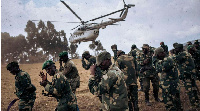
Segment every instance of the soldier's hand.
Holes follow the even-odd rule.
[[[45,87],[47,85],[47,81],[40,81],[40,85]]]
[[[44,72],[41,71],[39,75],[42,79],[42,81],[46,81],[47,79],[47,73],[45,76]]]
[[[95,73],[96,65],[92,65],[91,67],[90,65],[90,70],[91,74],[89,75],[95,75]]]

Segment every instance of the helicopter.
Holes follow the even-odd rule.
[[[75,16],[79,19],[81,24],[70,30],[76,30],[72,33],[70,33],[71,35],[69,39],[69,42],[73,44],[79,43],[80,44],[82,42],[86,42],[90,41],[95,42],[96,39],[99,35],[99,30],[100,28],[104,29],[109,25],[117,25],[116,22],[125,21],[124,19],[126,18],[128,11],[128,9],[135,6],[134,4],[130,4],[126,5],[124,0],[123,0],[124,6],[125,7],[121,9],[105,15],[86,21],[83,21],[64,1],[60,0]],[[117,13],[117,12],[121,12],[120,17],[118,18],[109,18],[110,20],[104,22],[98,23],[87,23],[93,21],[94,21],[101,18]],[[76,22],[72,22],[70,23],[74,23]]]

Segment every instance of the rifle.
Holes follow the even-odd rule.
[[[20,100],[18,98],[13,100],[9,103],[7,110],[8,111],[9,111],[12,105],[18,100]]]
[[[64,70],[64,69],[62,65],[62,60],[59,60],[60,66],[59,72],[60,71]]]

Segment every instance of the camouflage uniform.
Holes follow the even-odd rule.
[[[139,80],[141,88],[140,90],[142,91],[143,89],[142,74],[140,74],[140,68],[141,68],[140,64],[137,64],[141,61],[138,59],[138,57],[140,53],[136,48],[137,48],[135,44],[133,44],[131,48],[131,51],[127,54],[130,56],[134,57],[134,59],[136,63],[137,79],[139,75]]]
[[[69,83],[66,77],[60,71],[58,74],[58,70],[55,70],[55,72],[53,72],[53,75],[50,71],[49,74],[50,76],[54,76],[52,78],[52,82],[50,82],[47,80],[45,80],[46,84],[41,86],[44,86],[46,92],[47,90],[49,96],[50,95],[51,95],[57,99],[58,103],[57,108],[56,106],[56,111],[77,111],[78,109],[76,97],[74,93],[73,94]],[[44,63],[42,69],[46,69],[47,72],[47,68],[51,68],[52,71],[52,67],[50,66],[55,66],[53,61],[49,60],[45,62]]]
[[[195,77],[195,67],[194,62],[191,56],[188,52],[184,51],[181,51],[176,53],[176,56],[173,57],[174,60],[178,66],[179,72],[180,70],[180,74],[179,78],[183,81],[184,85],[185,88],[187,93],[189,96],[190,102],[192,107],[199,107],[199,98],[198,100],[197,92],[196,83],[194,79]],[[175,49],[179,49],[183,50],[183,44],[178,44]]]
[[[69,59],[68,58],[68,52],[64,51],[60,53],[59,56],[61,59],[62,57],[64,64],[65,62],[63,69],[62,74],[65,75],[65,76],[70,84],[71,88],[72,88],[72,92],[74,93],[76,92],[76,88],[79,88],[80,84],[80,77],[77,69],[74,63]]]
[[[31,82],[31,81],[30,77],[28,73],[21,70],[15,75],[15,85],[16,93],[15,91],[16,96],[20,99],[18,106],[19,107],[19,111],[32,111],[33,106],[36,98],[36,92],[35,94],[36,88]],[[8,71],[11,66],[12,68],[11,64],[12,65],[14,64],[18,66],[18,63],[16,62],[12,62],[7,65],[7,67]]]
[[[196,75],[198,80],[200,81],[200,50],[194,50],[194,52],[189,54],[193,55],[192,56],[192,57],[194,60],[196,71]],[[187,49],[188,51],[192,49],[193,48],[195,47],[192,45],[188,46]]]
[[[148,51],[147,54],[145,54],[142,52],[140,53],[138,58],[139,62],[140,67],[141,65],[141,69],[140,71],[143,75],[143,83],[144,87],[143,90],[145,93],[145,101],[149,103],[149,97],[150,83],[150,79],[151,81],[153,86],[153,90],[154,96],[156,101],[159,101],[158,98],[159,85],[159,81],[157,73],[156,74],[155,69],[152,65],[152,55],[153,55],[152,51]],[[149,45],[147,44],[143,44],[143,47],[141,48],[145,48],[148,49],[149,47]],[[145,61],[148,61],[146,64]]]
[[[125,80],[127,87],[129,101],[128,105],[129,103],[129,111],[133,111],[132,105],[132,103],[134,107],[134,111],[139,111],[138,104],[138,89],[137,82],[137,78],[136,76],[137,72],[136,68],[137,69],[135,60],[132,56],[124,55],[120,55],[122,56],[117,55],[119,56],[118,58],[116,62],[116,67],[117,65],[124,74]]]
[[[169,54],[168,50],[168,46],[163,43],[165,42],[161,42],[160,44],[160,48],[161,46],[163,48],[165,53],[166,53],[166,56],[170,55]]]
[[[95,95],[102,95],[102,110],[107,111],[128,111],[128,102],[126,85],[122,76],[123,76],[123,74],[119,68],[115,67],[111,67],[110,69],[103,71],[103,75],[101,79],[101,81],[97,81],[95,77],[96,76],[91,75],[88,86],[89,86],[90,92]],[[107,59],[108,58],[110,59],[111,57],[109,53],[107,52],[103,52],[99,54],[97,58],[97,66],[99,66],[101,62]]]
[[[65,64],[64,67],[64,71],[62,72],[65,76],[70,84],[71,88],[72,88],[72,92],[75,93],[77,87],[78,89],[80,85],[80,77],[77,69],[75,65],[72,61],[68,60]]]
[[[178,71],[174,61],[169,57],[165,57],[163,60],[155,59],[158,56],[155,56],[154,57],[154,65],[156,69],[160,78],[160,86],[162,90],[162,94],[163,100],[165,104],[166,110],[169,111],[177,111],[182,110],[180,98],[180,88],[178,82],[179,84]],[[156,55],[156,53],[164,52],[164,50],[160,47],[155,50],[155,55]]]

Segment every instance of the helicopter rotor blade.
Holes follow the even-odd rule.
[[[72,13],[80,20],[82,24],[84,23],[80,17],[68,6],[65,2],[60,0]]]
[[[124,10],[124,8],[113,12],[99,17],[89,20],[84,23],[86,23],[90,21],[92,21],[105,17],[116,13]]]

